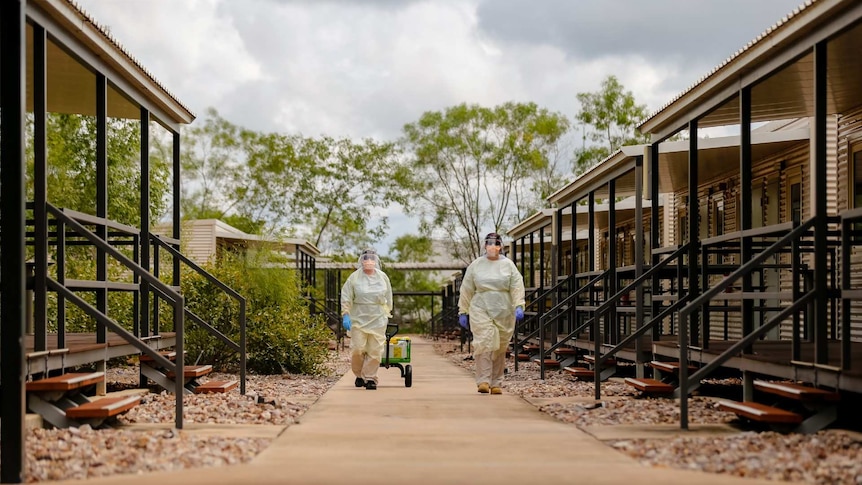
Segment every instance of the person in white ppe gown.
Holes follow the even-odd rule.
[[[389,278],[380,268],[380,261],[374,249],[367,249],[360,255],[359,268],[348,277],[341,290],[341,302],[343,327],[350,332],[351,344],[351,368],[356,377],[355,386],[373,390],[377,389],[377,373],[384,350],[386,329],[393,305],[393,296]]]
[[[513,262],[501,254],[502,246],[502,239],[497,233],[489,233],[485,239],[485,254],[475,260],[468,266],[461,284],[459,302],[459,325],[472,330],[474,354],[475,378],[479,393],[502,394],[502,382],[505,365],[505,356],[509,341],[514,333],[515,322],[523,319],[523,310],[525,303],[525,293],[523,277]]]

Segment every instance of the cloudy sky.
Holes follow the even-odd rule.
[[[438,111],[463,102],[494,106],[508,101],[531,102],[571,117],[579,110],[575,93],[597,91],[603,78],[612,74],[650,110],[656,110],[799,5],[801,0],[224,0],[77,0],[98,22],[109,28],[116,39],[193,112],[202,116],[208,107],[214,107],[226,120],[259,131],[391,140],[399,137],[403,125],[417,120],[425,111]]]

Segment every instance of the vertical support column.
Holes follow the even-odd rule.
[[[588,268],[590,272],[595,271],[596,250],[595,233],[595,195],[594,191],[591,191],[588,196],[588,253],[589,257]]]
[[[616,293],[618,288],[617,258],[616,215],[616,203],[615,180],[613,179],[608,182],[608,267],[609,272],[608,282],[605,291],[605,301],[609,301]],[[604,343],[615,344],[619,341],[619,333],[616,307],[619,302],[613,302],[604,317],[605,329]]]
[[[181,147],[181,138],[179,132],[174,132],[172,139],[172,150],[174,173],[173,186],[175,203],[173,213],[173,237],[178,241],[181,239],[180,228],[181,215],[180,210],[180,193],[181,189],[180,185]],[[180,262],[178,258],[173,258],[173,268],[172,281],[174,286],[180,286]],[[178,252],[180,249],[179,244],[175,248]]]
[[[104,74],[98,73],[96,77],[96,156],[95,164],[96,168],[96,216],[104,219],[108,218],[108,174],[107,151],[107,79]],[[96,249],[96,281],[107,282],[107,257],[104,251]],[[108,309],[108,293],[106,288],[95,289],[96,299],[96,308],[103,314],[107,315]],[[98,343],[103,343],[107,341],[105,324],[97,323],[96,330],[96,338]],[[96,233],[103,241],[108,241],[107,227],[104,222],[96,227]]]
[[[26,57],[25,24],[26,0],[7,0],[0,3],[0,77],[3,81],[0,85],[0,159],[2,163],[0,174],[0,232],[3,236],[0,242],[0,308],[2,312],[2,338],[0,342],[0,380],[3,386],[3,398],[0,404],[0,474],[0,481],[7,483],[22,483],[25,462],[25,434],[24,425],[25,403],[24,374],[24,346],[26,282],[25,261],[25,119]]]
[[[535,232],[531,232],[529,235],[529,276],[530,288],[535,288],[537,287],[535,279],[535,243],[534,236]]]
[[[638,156],[635,160],[635,279],[640,278],[644,270],[644,240],[643,207],[643,156]],[[639,329],[644,325],[645,309],[644,310],[645,300],[644,284],[640,283],[635,290],[635,330]],[[636,368],[636,378],[644,378],[644,358],[643,338],[639,337],[635,342]]]
[[[688,266],[688,294],[692,300],[699,294],[698,287],[698,260],[699,238],[698,183],[698,141],[697,137],[698,123],[696,119],[689,122],[689,175],[688,228],[689,235]],[[680,424],[682,429],[688,429],[688,363],[689,331],[694,329],[697,325],[699,312],[695,311],[689,315],[687,322],[681,321],[679,325],[679,362]]]
[[[544,289],[545,283],[545,267],[544,263],[545,259],[545,249],[544,226],[539,229],[539,279],[537,287],[540,288],[540,293]]]
[[[589,259],[588,264],[588,272],[595,272],[596,251],[595,236],[595,195],[594,191],[590,191],[588,195],[588,255]],[[594,288],[588,288],[588,304],[592,306],[596,305],[595,298],[595,293]],[[590,329],[593,338],[598,340],[598,333],[594,329]],[[593,276],[591,273],[589,280]],[[593,311],[593,316],[596,316]]]
[[[752,178],[751,129],[751,87],[744,87],[739,92],[740,106],[740,205],[739,211],[740,219],[740,230],[744,231],[752,228]],[[742,301],[742,323],[743,335],[749,335],[753,330],[754,315],[753,314],[752,301],[747,299]],[[740,265],[750,260],[752,255],[751,242],[750,238],[742,237],[740,251]],[[752,279],[750,275],[745,275],[742,282],[742,292],[752,292]],[[744,353],[751,353],[751,348],[744,349]]]
[[[651,202],[650,227],[650,263],[653,267],[659,263],[658,255],[654,253],[660,246],[659,189],[659,179],[658,175],[659,165],[659,143],[653,143],[648,147],[649,159],[649,195]],[[651,318],[659,314],[662,306],[660,302],[656,300],[655,296],[661,292],[661,282],[658,274],[653,274],[651,284]],[[661,333],[661,323],[653,328],[652,335],[653,341],[657,341],[660,337]]]
[[[596,270],[596,252],[595,209],[595,191],[590,191],[588,195],[588,249],[589,261],[588,265],[590,274]],[[600,368],[598,356],[600,352],[601,336],[600,320],[597,313],[594,310],[590,312],[593,320],[593,324],[590,331],[594,346],[593,351],[595,357],[594,376],[595,400],[601,399],[600,380]],[[588,298],[590,307],[595,307],[597,304],[595,292],[595,287],[588,288]]]
[[[140,266],[147,271],[151,270],[150,217],[149,211],[150,203],[150,170],[149,155],[150,115],[148,110],[141,108],[140,113],[141,137],[140,157],[141,161],[140,202]],[[145,337],[149,336],[150,306],[150,284],[145,280],[140,280],[138,295],[140,308],[139,317],[135,334]]]
[[[577,274],[578,263],[577,248],[577,199],[570,204],[571,218],[571,232],[570,230],[571,238],[570,244],[571,256],[571,275]],[[568,289],[574,291],[574,286]]]
[[[552,267],[552,282],[554,286],[558,283],[563,272],[563,260],[562,231],[563,209],[561,206],[552,214],[552,229],[551,252],[553,264]]]
[[[827,45],[825,41],[817,43],[814,47],[814,75],[815,107],[814,111],[815,137],[815,154],[813,175],[814,197],[813,207],[815,220],[814,227],[814,284],[815,298],[814,323],[815,361],[819,364],[828,364],[827,330],[829,325],[828,316],[829,299],[827,285],[827,214],[827,137],[826,133],[827,99]]]
[[[27,325],[33,325],[34,337],[34,351],[47,351],[47,282],[48,260],[47,181],[47,157],[46,136],[47,114],[47,40],[45,29],[37,24],[32,26],[33,34],[33,70],[34,134],[33,138],[34,160],[34,210],[34,250],[33,307],[33,322],[26,322]]]
[[[746,86],[739,91],[740,117],[740,183],[741,205],[739,210],[740,218],[740,229],[744,231],[753,228],[752,213],[752,168],[753,162],[751,148],[751,86]],[[754,314],[753,303],[751,299],[743,298],[741,305],[742,332],[744,336],[750,335],[754,330]],[[749,372],[743,371],[743,401],[754,401],[753,375]],[[743,236],[740,242],[740,266],[752,258],[752,243],[751,238]],[[742,283],[742,294],[752,294],[752,277],[750,273],[743,276]],[[752,346],[743,349],[743,354],[752,354]]]

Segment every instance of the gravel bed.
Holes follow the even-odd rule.
[[[780,434],[772,432],[743,432],[722,436],[619,440],[604,442],[647,466],[671,467],[738,476],[815,484],[862,484],[862,435],[850,431],[830,430],[811,435]],[[247,463],[270,444],[271,439],[206,436],[168,429],[94,429],[86,425],[76,429],[32,429],[26,443],[26,482],[36,482]],[[576,380],[562,371],[547,371],[545,381],[539,379],[538,365],[531,362],[520,363],[517,373],[510,358],[503,386],[506,393],[519,395],[553,417],[579,427],[610,426],[624,424],[679,424],[679,412],[677,400],[641,397],[639,392],[615,378],[602,384],[602,403],[595,405],[593,383]],[[235,390],[227,394],[193,395],[184,397],[185,422],[290,426],[350,368],[346,351],[332,352],[328,376],[281,375],[277,376],[248,376],[246,397]],[[151,393],[133,410],[120,417],[122,424],[174,423],[174,396],[167,393]],[[709,396],[693,396],[689,401],[689,421],[694,424],[732,423],[734,415],[718,411]],[[472,372],[473,362],[469,355],[461,352],[457,342],[443,341],[434,344],[435,350],[455,364]],[[116,389],[136,387],[137,368],[111,369],[108,374],[109,387]],[[738,384],[738,380],[711,381],[711,388]],[[235,378],[227,375],[211,375],[211,379]]]
[[[25,481],[29,483],[65,479],[78,479],[132,473],[141,473],[229,465],[249,462],[270,444],[271,439],[211,436],[200,436],[192,432],[157,429],[133,429],[127,428],[95,429],[85,424],[79,428],[30,430],[26,442]],[[349,369],[348,355],[344,351],[331,353],[327,376],[289,375],[247,375],[245,397],[236,390],[223,394],[189,395],[184,397],[184,422],[189,423],[206,423],[290,426]],[[170,425],[174,423],[175,396],[165,392],[143,395],[142,403],[117,419],[120,424],[162,423]],[[137,387],[138,371],[136,367],[109,369],[106,376],[109,389],[127,389]],[[217,380],[237,378],[232,375],[212,374],[206,378]]]
[[[808,435],[745,431],[735,434],[704,437],[683,437],[659,439],[639,439],[611,441],[605,443],[648,466],[667,467],[786,482],[817,484],[862,484],[862,433],[834,429]],[[639,392],[626,384],[612,380],[602,383],[602,401],[600,406],[594,406],[588,401],[561,401],[542,404],[537,398],[593,397],[595,388],[592,382],[579,381],[562,371],[546,371],[546,380],[539,379],[539,366],[531,362],[520,362],[518,372],[514,371],[513,360],[509,359],[503,386],[504,392],[516,394],[536,404],[538,409],[562,421],[580,427],[607,426],[633,424],[679,424],[679,405],[676,399],[641,397]],[[689,399],[689,422],[693,424],[724,424],[737,422],[735,415],[715,409],[715,400],[707,396],[694,396]],[[434,346],[436,351],[450,359],[455,364],[472,371],[473,362],[469,355],[460,351],[460,345],[453,341],[438,341]],[[708,382],[709,389],[741,385],[740,379],[717,379]]]

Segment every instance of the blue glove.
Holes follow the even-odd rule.
[[[524,311],[522,307],[518,305],[515,310],[515,315],[516,321],[521,322],[524,318]]]
[[[459,317],[459,325],[465,329],[469,328],[468,327],[468,316],[465,314],[460,314]]]
[[[351,320],[349,315],[345,314],[343,317],[343,322],[342,322],[344,330],[350,331],[351,329]]]

